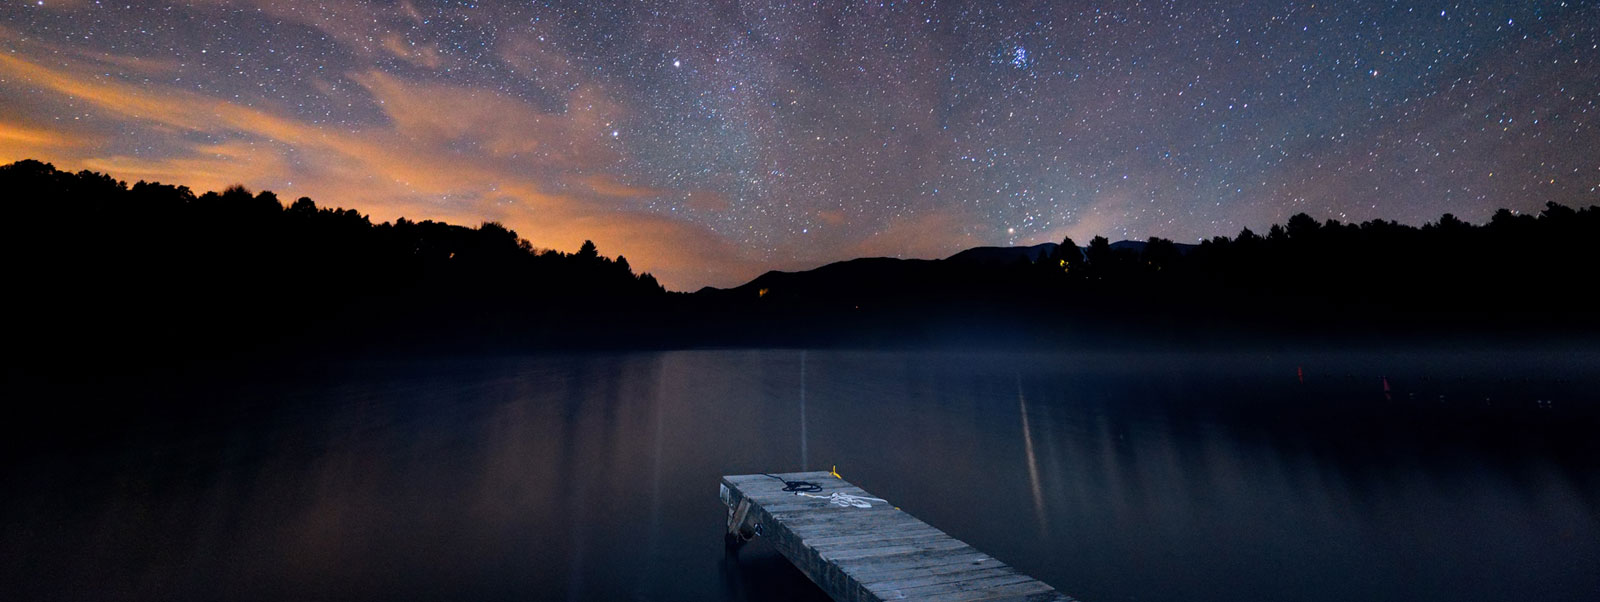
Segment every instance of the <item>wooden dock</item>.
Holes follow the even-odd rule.
[[[1073,600],[1046,584],[1021,573],[827,471],[765,475],[723,476],[720,499],[728,506],[728,544],[735,553],[739,544],[755,536],[765,539],[835,600],[850,602],[888,600],[1007,600],[1052,601]],[[822,487],[817,492],[788,492],[783,481],[806,481]]]

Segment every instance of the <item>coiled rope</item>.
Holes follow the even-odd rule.
[[[761,474],[778,480],[784,484],[782,491],[789,492],[816,492],[822,489],[821,485],[807,481],[796,480],[794,481],[785,480],[780,477],[766,473]]]

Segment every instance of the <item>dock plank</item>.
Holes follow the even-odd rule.
[[[945,569],[958,570],[996,566],[1003,566],[1003,563],[975,550],[957,549],[890,558],[869,558],[841,563],[845,569],[864,583],[899,577],[907,571],[922,572]]]
[[[1072,601],[1069,597],[899,509],[888,502],[826,471],[796,473],[732,475],[722,477],[721,499],[728,509],[730,546],[753,535],[766,540],[835,600],[851,602],[890,600],[1011,600]],[[822,487],[819,491],[797,493],[784,490],[786,481],[806,481]]]

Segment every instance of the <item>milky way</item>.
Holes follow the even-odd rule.
[[[358,209],[378,220],[432,218],[467,224],[499,220],[539,246],[573,250],[586,238],[678,289],[735,284],[770,268],[796,269],[861,255],[938,257],[969,246],[1159,236],[1185,241],[1263,227],[1298,212],[1350,222],[1381,218],[1420,225],[1447,212],[1480,223],[1497,207],[1536,212],[1547,200],[1586,206],[1600,199],[1600,6],[1583,2],[1406,3],[1006,2],[671,3],[195,1],[171,3],[47,1],[0,4],[0,161],[39,157],[59,166],[211,189],[234,183]]]

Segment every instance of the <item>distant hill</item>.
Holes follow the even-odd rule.
[[[956,264],[999,266],[1010,265],[1022,260],[1032,263],[1053,253],[1059,245],[1055,243],[1044,243],[1026,247],[997,247],[989,246],[972,248],[957,253],[944,260]]]
[[[877,257],[854,259],[832,263],[810,270],[795,272],[769,271],[745,284],[728,289],[704,287],[695,294],[705,296],[720,296],[732,294],[741,298],[762,296],[773,291],[809,290],[814,292],[832,290],[860,292],[865,291],[885,291],[897,289],[920,278],[933,277],[943,260],[905,259]]]
[[[786,289],[799,285],[813,291],[844,285],[855,291],[903,287],[908,279],[924,277],[931,278],[951,269],[965,271],[986,268],[1010,267],[1023,263],[1036,263],[1054,253],[1060,245],[1056,243],[1042,243],[1037,245],[1008,247],[985,246],[966,249],[943,259],[860,258],[831,263],[814,269],[795,272],[769,271],[745,284],[726,289],[703,287],[696,294],[713,295],[730,291],[738,292]],[[1125,240],[1110,244],[1112,251],[1142,253],[1148,242]],[[1174,243],[1180,255],[1189,255],[1198,245]],[[1080,258],[1084,249],[1079,247]]]

